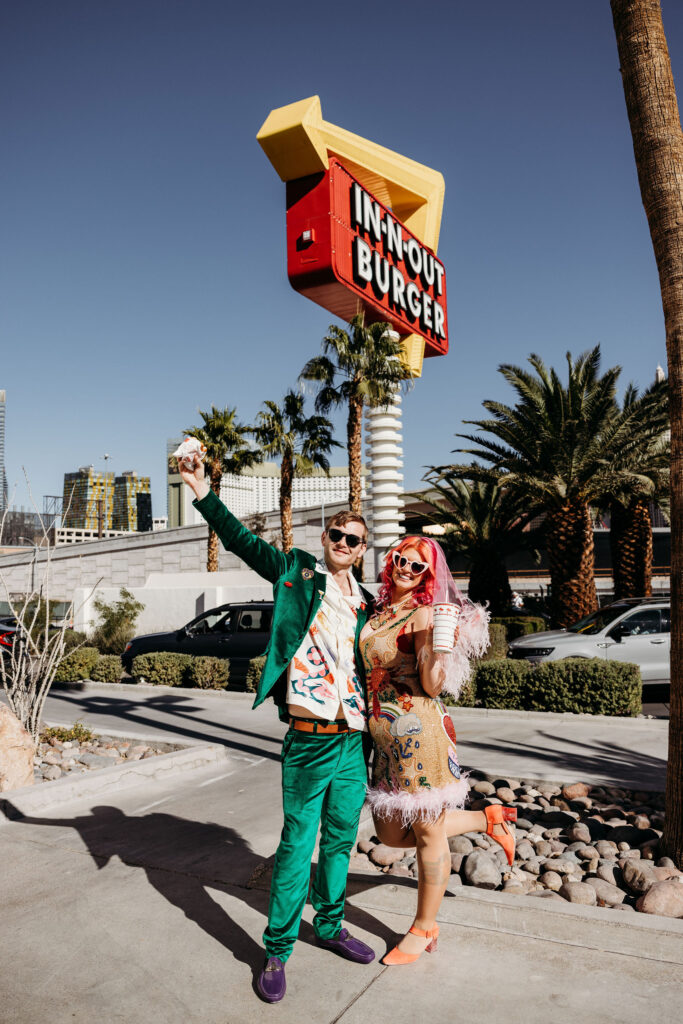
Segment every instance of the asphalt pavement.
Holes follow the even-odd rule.
[[[532,1024],[590,1019],[603,1024],[679,1019],[683,922],[460,887],[441,904],[439,950],[402,969],[381,966],[379,957],[411,923],[415,905],[415,881],[377,875],[364,858],[352,858],[346,924],[377,951],[378,959],[369,966],[354,965],[314,945],[309,905],[287,972],[289,994],[277,1007],[261,1003],[252,988],[262,959],[261,936],[266,919],[269,870],[281,826],[278,755],[283,729],[269,704],[253,712],[249,695],[210,695],[193,692],[117,692],[104,686],[52,693],[45,719],[70,725],[77,718],[101,730],[220,747],[221,759],[167,778],[162,772],[138,785],[70,801],[0,825],[0,854],[3,866],[2,932],[4,969],[0,976],[1,1024],[87,1024],[102,1018],[113,1024],[254,1024],[275,1018],[287,1024],[402,1024],[424,1018],[435,1024],[470,1019],[489,1024],[510,1018]],[[666,721],[598,719],[453,710],[461,761],[490,775],[623,782],[627,776],[640,788],[661,788],[666,754]]]

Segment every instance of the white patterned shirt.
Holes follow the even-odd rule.
[[[315,619],[288,667],[287,704],[300,708],[318,718],[334,721],[341,705],[345,720],[352,729],[362,731],[367,728],[365,694],[355,663],[355,636],[358,610],[363,599],[355,578],[349,573],[352,595],[345,595],[328,569],[324,560],[320,559],[316,566],[317,571],[327,575],[325,593]]]

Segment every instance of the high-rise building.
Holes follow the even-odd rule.
[[[5,422],[6,400],[6,394],[5,390],[0,390],[0,513],[6,509],[8,500],[7,485],[5,466]]]
[[[112,529],[127,531],[151,530],[151,493],[150,476],[139,476],[133,471],[126,471],[121,475],[116,477],[114,483],[113,513],[112,524]],[[139,523],[139,514],[144,521]]]
[[[93,466],[84,466],[74,473],[66,473],[64,477],[62,528],[67,529],[90,530],[112,530],[114,495],[114,473],[95,471]]]

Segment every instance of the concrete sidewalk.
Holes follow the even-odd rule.
[[[415,882],[371,873],[354,857],[350,874],[347,925],[377,951],[378,959],[368,967],[351,964],[313,945],[311,906],[306,908],[300,938],[287,969],[288,995],[278,1007],[262,1004],[252,989],[262,959],[261,936],[267,913],[268,870],[281,825],[276,761],[236,751],[209,765],[168,778],[143,779],[138,787],[94,795],[4,825],[0,832],[3,879],[2,927],[5,969],[0,976],[0,1019],[6,1024],[87,1024],[100,1018],[118,1024],[242,1024],[274,1020],[303,1024],[405,1024],[424,1019],[437,1024],[466,1019],[495,1024],[503,1018],[533,1024],[589,1018],[602,1024],[676,1020],[679,1015],[683,922],[463,888],[444,900],[439,917],[441,932],[438,952],[402,969],[382,967],[378,957],[409,927],[415,908]]]

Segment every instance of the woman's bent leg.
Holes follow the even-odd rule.
[[[418,820],[414,822],[413,829],[416,839],[416,852],[418,871],[418,898],[414,926],[422,931],[430,931],[434,928],[438,911],[450,877],[451,863],[445,824],[445,816],[443,815],[434,823],[427,823]],[[409,933],[399,943],[398,948],[405,954],[419,954],[424,950],[431,940]]]
[[[446,813],[445,818],[445,828],[447,837],[451,837],[463,834],[467,832],[486,832],[487,828],[487,820],[484,811],[479,811],[454,810]]]
[[[376,834],[380,841],[386,845],[395,848],[410,849],[416,847],[416,838],[412,826],[404,826],[399,818],[372,816]]]

